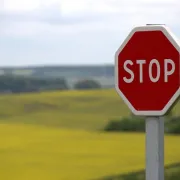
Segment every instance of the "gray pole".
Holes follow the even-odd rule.
[[[164,118],[162,117],[147,117],[146,120],[146,180],[164,180]]]

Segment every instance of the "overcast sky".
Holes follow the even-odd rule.
[[[180,25],[179,21],[180,13],[180,0],[75,0],[0,0],[0,66],[9,65],[31,65],[74,64],[105,64],[114,63],[114,54],[117,49],[133,27],[139,25],[144,25],[148,23],[160,23],[168,25],[176,35],[180,38]]]

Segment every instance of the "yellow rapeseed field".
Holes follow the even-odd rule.
[[[7,124],[0,124],[0,179],[7,180],[87,180],[113,174],[117,174],[139,170],[144,168],[145,156],[144,145],[145,147],[145,138],[144,134],[118,133],[113,134],[93,132],[88,132],[81,130],[73,130],[54,128],[42,127],[33,125]],[[167,136],[165,139],[166,144],[165,153],[165,160],[166,164],[180,161],[180,145],[178,142],[180,141],[180,137],[176,136]]]
[[[32,94],[10,95],[0,96],[0,179],[5,180],[86,180],[111,175],[124,173],[143,169],[145,166],[145,135],[138,133],[104,133],[96,130],[102,129],[110,119],[124,116],[128,116],[130,112],[114,90],[97,90],[95,91],[75,91],[53,92],[47,92]],[[180,136],[165,136],[165,164],[180,162]],[[180,114],[179,103],[174,109],[174,114]]]

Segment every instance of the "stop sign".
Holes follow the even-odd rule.
[[[165,114],[176,101],[180,94],[180,47],[179,43],[175,37],[166,26],[156,25],[152,25],[148,26],[137,27],[132,30],[120,47],[117,51],[115,57],[115,80],[116,90],[131,110],[135,115],[152,116],[160,116]]]

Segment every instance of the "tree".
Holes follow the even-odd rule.
[[[97,89],[101,88],[100,82],[99,84],[97,81],[93,80],[82,80],[78,82],[74,85],[75,90],[76,89]]]
[[[38,91],[43,90],[61,90],[68,89],[68,86],[65,79],[64,78],[54,79],[41,79],[32,77],[28,77],[9,75],[3,75],[1,76],[0,77],[0,92],[9,92],[9,91],[13,93],[30,92]]]

